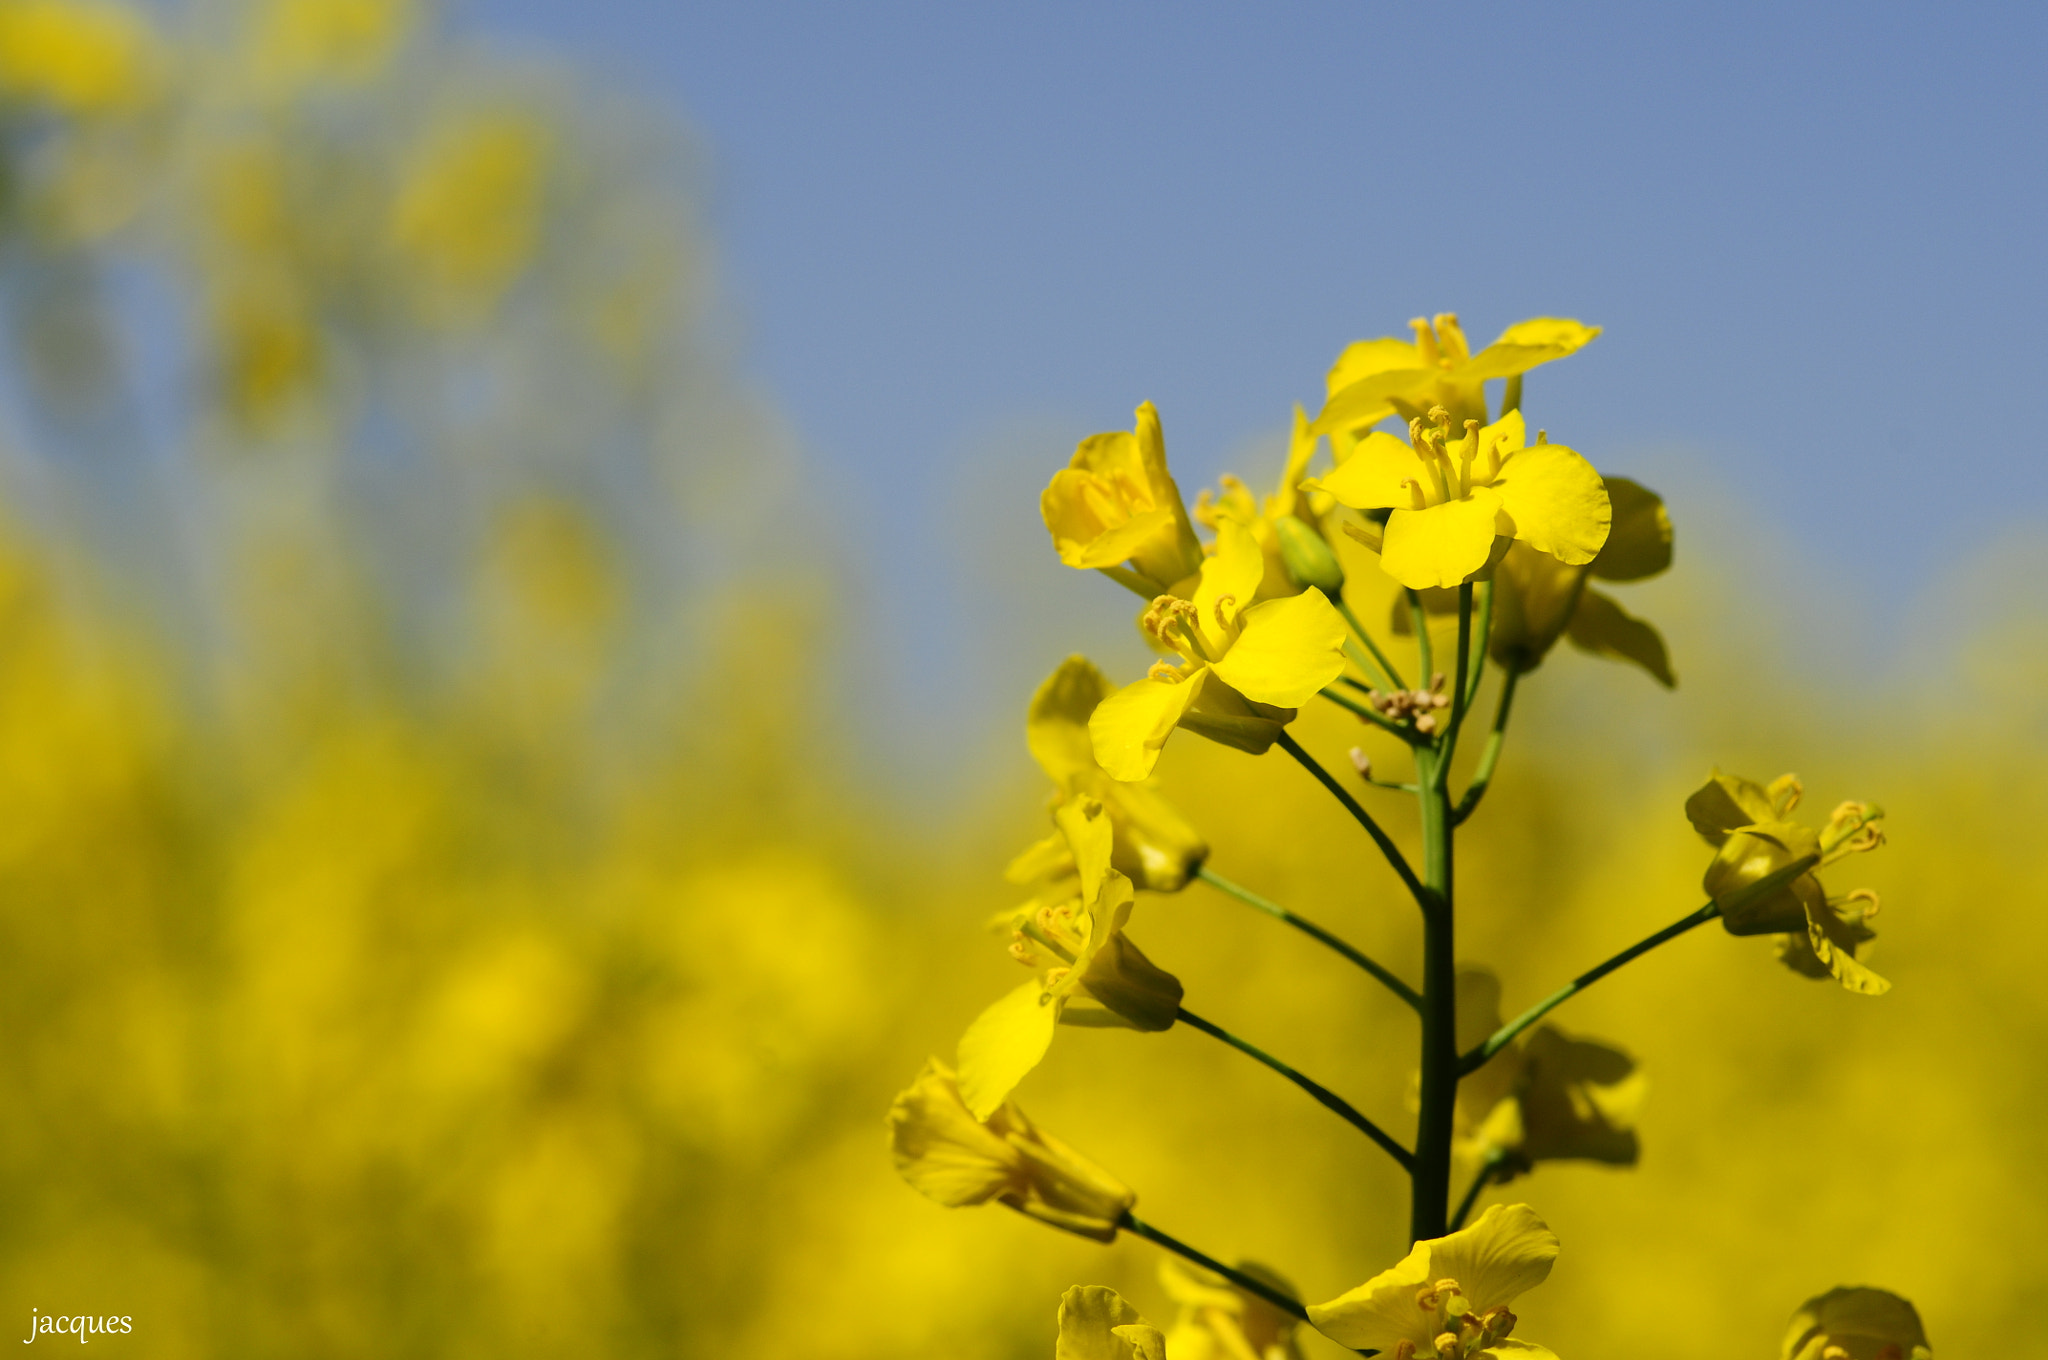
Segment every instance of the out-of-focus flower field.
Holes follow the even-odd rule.
[[[1013,902],[1002,865],[1044,830],[1042,791],[1007,768],[950,820],[911,813],[854,760],[832,658],[853,637],[822,574],[777,549],[824,526],[765,407],[740,393],[717,346],[691,148],[644,111],[593,99],[566,75],[457,49],[399,0],[227,0],[172,10],[0,1],[0,296],[7,328],[0,486],[0,1325],[42,1312],[131,1314],[135,1334],[99,1342],[151,1356],[1047,1356],[1060,1290],[1100,1282],[1165,1317],[1155,1247],[1072,1240],[1000,1209],[947,1213],[893,1174],[880,1124],[892,1095],[1017,974],[985,920]],[[1512,752],[1460,864],[1465,956],[1502,974],[1508,1013],[1697,903],[1706,855],[1680,809],[1708,767],[1805,774],[1816,803],[1881,798],[1893,846],[1858,875],[1884,896],[1876,1000],[1791,975],[1757,942],[1704,930],[1629,968],[1555,1018],[1631,1050],[1648,1078],[1639,1170],[1547,1165],[1511,1192],[1539,1206],[1565,1247],[1527,1327],[1562,1354],[1768,1355],[1792,1306],[1836,1283],[1878,1283],[1912,1297],[1942,1351],[1998,1353],[2033,1330],[2048,1271],[2034,1228],[2048,1200],[2044,872],[2048,634],[2021,608],[1925,642],[1956,653],[1881,684],[1833,673],[1789,625],[1800,584],[1692,553],[1678,504],[1679,570],[1630,599],[1671,638],[1680,690],[1564,653],[1524,682]],[[1368,1143],[1272,1075],[1182,1027],[1157,1035],[1077,1029],[1018,1093],[1032,1115],[1136,1187],[1147,1218],[1218,1253],[1273,1263],[1316,1299],[1352,1286],[1404,1250],[1405,1186]],[[1404,1136],[1413,1016],[1314,945],[1201,885],[1140,901],[1130,929],[1214,1019],[1299,1063]],[[1162,786],[1210,838],[1216,868],[1400,964],[1420,935],[1389,871],[1296,766],[1184,738],[1161,761]],[[1334,767],[1362,729],[1341,712],[1308,710],[1297,730]],[[1120,681],[1143,670],[1136,638],[1102,664]]]

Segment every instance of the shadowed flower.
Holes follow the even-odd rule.
[[[1059,1140],[1036,1129],[1016,1105],[1005,1101],[986,1121],[977,1120],[962,1101],[952,1071],[935,1058],[929,1060],[913,1085],[896,1098],[887,1119],[897,1171],[917,1190],[947,1207],[978,1205],[994,1200],[1061,1229],[1106,1242],[1114,1240],[1122,1216],[1136,1201],[1135,1193]]]
[[[1137,409],[1135,431],[1095,434],[1079,443],[1068,468],[1057,472],[1041,496],[1041,515],[1063,562],[1078,569],[1098,569],[1146,598],[1169,593],[1201,569],[1204,553],[1168,467],[1157,409],[1148,401]]]
[[[1297,1319],[1211,1272],[1168,1259],[1161,1262],[1159,1276],[1168,1294],[1179,1306],[1179,1316],[1166,1341],[1173,1360],[1301,1360]],[[1299,1296],[1292,1284],[1276,1272],[1253,1262],[1243,1262],[1236,1268],[1291,1298]]]
[[[1558,1238],[1528,1205],[1491,1206],[1473,1225],[1445,1237],[1417,1243],[1400,1263],[1330,1302],[1308,1307],[1309,1321],[1326,1336],[1346,1347],[1379,1349],[1397,1360],[1467,1360],[1480,1356],[1540,1360],[1553,1355],[1546,1348],[1511,1337],[1517,1318],[1508,1307],[1517,1297],[1545,1281],[1558,1253]]]
[[[1646,1081],[1627,1052],[1596,1041],[1572,1038],[1546,1023],[1519,1036],[1459,1083],[1455,1119],[1459,1155],[1476,1165],[1496,1164],[1495,1181],[1507,1181],[1547,1160],[1587,1160],[1616,1165],[1634,1165],[1640,1155],[1635,1126],[1645,1092]],[[1464,968],[1456,976],[1457,1030],[1460,1052],[1474,1048],[1501,1027],[1499,981],[1484,968]]]
[[[1676,684],[1664,641],[1653,626],[1628,614],[1616,600],[1590,587],[1589,578],[1620,582],[1640,580],[1666,571],[1672,561],[1672,526],[1660,496],[1627,479],[1604,477],[1612,515],[1608,539],[1591,562],[1573,567],[1520,541],[1511,546],[1492,571],[1494,601],[1488,652],[1496,663],[1525,671],[1537,667],[1561,636],[1585,652],[1638,665],[1667,687]],[[1425,608],[1434,615],[1456,615],[1457,591],[1438,589],[1422,592]],[[1397,635],[1413,632],[1406,601],[1395,600],[1391,625]]]
[[[1867,922],[1879,909],[1877,894],[1863,888],[1833,899],[1827,896],[1815,871],[1849,855],[1876,849],[1886,838],[1874,824],[1884,813],[1873,805],[1846,801],[1837,807],[1820,833],[1786,819],[1797,805],[1804,789],[1797,777],[1787,773],[1766,786],[1715,771],[1685,804],[1689,821],[1718,852],[1704,875],[1704,889],[1723,906],[1722,921],[1729,934],[1777,934],[1779,959],[1795,971],[1810,977],[1834,976],[1847,990],[1875,996],[1889,990],[1890,983],[1857,959],[1857,951],[1875,937]],[[1813,865],[1784,886],[1760,896],[1746,890],[1760,880],[1803,859]]]
[[[1146,783],[1113,780],[1096,760],[1088,723],[1095,710],[1114,690],[1100,670],[1082,656],[1070,656],[1035,692],[1027,715],[1027,743],[1035,759],[1057,788],[1056,804],[1083,796],[1097,799],[1107,812],[1112,833],[1110,865],[1142,889],[1173,892],[1183,887],[1209,854],[1205,838]],[[1013,859],[1006,874],[1011,882],[1053,887],[1062,897],[1078,869],[1064,833],[1058,830]]]
[[[1059,1311],[1055,1360],[1166,1360],[1166,1339],[1114,1290],[1104,1286],[1075,1286],[1064,1292]]]
[[[1865,1287],[1838,1287],[1808,1301],[1793,1316],[1781,1350],[1781,1360],[1931,1360],[1931,1348],[1916,1310],[1908,1300],[1887,1291]]]
[[[1133,782],[1150,774],[1163,744],[1177,725],[1254,754],[1268,749],[1299,706],[1339,676],[1344,668],[1344,622],[1319,589],[1246,607],[1261,583],[1265,560],[1251,532],[1233,518],[1220,519],[1216,551],[1202,565],[1193,600],[1161,595],[1141,620],[1148,634],[1181,656],[1184,666],[1155,662],[1150,675],[1107,697],[1094,711],[1089,724],[1096,759],[1114,779]]]
[[[1054,819],[1075,867],[1072,896],[1051,905],[1038,900],[1009,915],[1013,956],[1039,973],[986,1008],[959,1040],[960,1084],[964,1099],[977,1117],[987,1117],[1044,1057],[1059,1022],[1160,1032],[1174,1024],[1182,997],[1181,983],[1152,963],[1121,933],[1135,900],[1131,880],[1111,867],[1112,821],[1102,802],[1079,796],[1058,809]]]
[[[1359,510],[1389,509],[1380,551],[1383,569],[1410,589],[1456,586],[1475,578],[1516,540],[1569,566],[1592,564],[1608,538],[1612,510],[1601,477],[1588,461],[1566,446],[1550,444],[1539,431],[1537,444],[1526,444],[1523,417],[1515,411],[1483,429],[1475,418],[1465,420],[1462,436],[1454,437],[1451,414],[1441,406],[1410,422],[1408,442],[1380,431],[1369,434],[1333,472],[1303,484],[1326,491],[1340,503]]]
[[[1410,322],[1416,339],[1412,343],[1391,337],[1355,342],[1343,351],[1327,376],[1328,401],[1311,428],[1331,436],[1340,461],[1366,429],[1394,413],[1411,420],[1424,417],[1432,406],[1444,407],[1454,423],[1488,419],[1483,387],[1485,380],[1517,377],[1535,367],[1573,353],[1599,335],[1601,328],[1562,318],[1535,318],[1509,327],[1495,343],[1473,356],[1455,314],[1439,314],[1432,322],[1419,317]]]

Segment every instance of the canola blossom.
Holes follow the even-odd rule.
[[[1167,1330],[1107,1286],[1074,1286],[1060,1301],[1055,1355],[1073,1360],[1298,1360],[1303,1323],[1342,1346],[1407,1360],[1551,1357],[1518,1329],[1517,1299],[1550,1277],[1559,1241],[1530,1203],[1492,1204],[1466,1226],[1486,1191],[1564,1160],[1636,1167],[1648,1080],[1628,1050],[1550,1024],[1548,1014],[1618,969],[1717,918],[1731,935],[1773,934],[1786,967],[1873,996],[1890,986],[1864,963],[1874,893],[1827,897],[1816,872],[1883,841],[1875,806],[1844,802],[1818,832],[1790,820],[1801,790],[1789,775],[1766,787],[1716,773],[1684,809],[1716,852],[1703,881],[1709,900],[1503,1019],[1501,977],[1457,958],[1455,836],[1481,806],[1505,746],[1515,692],[1564,638],[1594,656],[1629,662],[1670,688],[1677,675],[1662,635],[1591,584],[1641,581],[1670,569],[1674,531],[1662,497],[1527,426],[1523,375],[1582,348],[1600,329],[1556,318],[1521,323],[1475,355],[1454,315],[1414,323],[1415,341],[1360,341],[1330,371],[1326,406],[1313,422],[1298,407],[1272,494],[1229,475],[1188,510],[1168,472],[1157,410],[1140,406],[1135,429],[1086,439],[1041,496],[1041,514],[1065,565],[1099,571],[1149,600],[1139,626],[1161,660],[1119,689],[1086,659],[1071,656],[1037,690],[1026,720],[1027,745],[1054,786],[1054,832],[1012,860],[1007,876],[1032,896],[994,921],[1033,976],[985,1008],[960,1038],[958,1076],[934,1061],[890,1114],[898,1167],[916,1188],[948,1205],[1000,1201],[1084,1236],[1130,1232],[1173,1254],[1161,1276],[1179,1316]],[[1048,1057],[1060,1024],[1139,1031],[1196,1030],[1260,1065],[1366,1136],[1408,1181],[1408,1254],[1349,1292],[1309,1307],[1271,1267],[1225,1263],[1133,1214],[1135,1194],[1025,1124],[1009,1096]],[[1414,1013],[1413,1133],[1396,1137],[1371,1111],[1183,1003],[1209,980],[1165,973],[1124,932],[1141,893],[1178,893],[1196,878],[1327,946]],[[1349,815],[1421,918],[1420,958],[1388,964],[1209,867],[1211,846],[1154,786],[1168,740],[1183,727],[1248,759],[1280,749]],[[1911,1306],[1880,1290],[1834,1290],[1796,1316],[1785,1360],[1908,1360],[1928,1353]],[[1396,766],[1355,745],[1343,780],[1288,730],[1319,699],[1359,723]],[[1477,761],[1457,759],[1492,674],[1495,710]],[[1383,825],[1390,795],[1414,799],[1414,837],[1400,840]],[[1361,623],[1362,604],[1394,611],[1385,639]],[[1500,411],[1489,410],[1487,383],[1502,381]],[[1405,417],[1406,439],[1372,426]]]

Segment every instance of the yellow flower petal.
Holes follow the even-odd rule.
[[[1424,510],[1394,509],[1388,520],[1381,560],[1383,568],[1404,586],[1413,589],[1461,585],[1486,565],[1493,549],[1501,498],[1491,488],[1475,488],[1466,499],[1439,504]]]
[[[1431,1243],[1417,1243],[1402,1261],[1327,1303],[1309,1305],[1306,1310],[1311,1325],[1338,1344],[1355,1349],[1374,1349],[1390,1353],[1403,1339],[1425,1354],[1433,1353],[1435,1312],[1417,1309],[1416,1293],[1438,1278],[1430,1272]]]
[[[1458,376],[1466,381],[1505,377],[1526,372],[1534,367],[1572,354],[1601,334],[1602,327],[1585,325],[1575,320],[1558,318],[1536,318],[1512,325],[1492,344],[1475,356],[1459,370]]]
[[[1055,1360],[1165,1360],[1164,1336],[1114,1290],[1104,1286],[1075,1286],[1063,1294],[1059,1310]]]
[[[1517,1297],[1547,1279],[1560,1249],[1556,1235],[1527,1204],[1499,1205],[1492,1206],[1471,1226],[1425,1245],[1430,1248],[1429,1265],[1434,1277],[1457,1279],[1462,1294],[1471,1301],[1476,1311],[1512,1304]]]
[[[919,1191],[948,1208],[984,1203],[1016,1184],[1015,1155],[1001,1135],[975,1118],[960,1098],[951,1069],[931,1058],[911,1087],[897,1096],[888,1117],[894,1159],[899,1172]]]
[[[1664,641],[1653,626],[1626,613],[1615,601],[1598,591],[1583,590],[1570,620],[1568,635],[1575,646],[1592,654],[1634,662],[1668,688],[1676,685]]]
[[[1096,706],[1112,692],[1112,687],[1099,669],[1081,655],[1069,656],[1036,690],[1027,713],[1027,745],[1040,766],[1055,783],[1065,786],[1075,777],[1092,773],[1097,769],[1087,723]]]
[[[1201,693],[1208,671],[1204,666],[1179,682],[1146,679],[1132,683],[1103,700],[1091,717],[1089,727],[1097,762],[1113,778],[1126,781],[1142,780],[1152,772],[1160,749],[1187,709]]]
[[[1373,431],[1358,443],[1347,460],[1322,477],[1309,479],[1302,484],[1306,489],[1326,491],[1341,504],[1358,509],[1408,507],[1412,500],[1404,482],[1413,480],[1426,483],[1428,473],[1409,443],[1383,431]]]
[[[1204,562],[1193,601],[1210,661],[1218,658],[1230,647],[1239,617],[1251,606],[1265,572],[1265,554],[1250,529],[1232,518],[1223,518],[1218,522],[1216,552]]]
[[[1052,1041],[1059,1008],[1054,998],[1047,996],[1039,981],[1034,978],[1022,984],[985,1009],[962,1036],[958,1045],[958,1087],[962,1099],[976,1119],[985,1120],[999,1108],[1018,1084],[1042,1059]]]
[[[1753,782],[1736,776],[1727,776],[1715,768],[1706,784],[1689,797],[1685,806],[1686,816],[1709,843],[1718,846],[1724,843],[1730,833],[1744,826],[1772,820],[1777,816],[1766,790]]]
[[[1514,542],[1497,564],[1493,577],[1493,621],[1488,645],[1491,656],[1501,664],[1526,669],[1538,666],[1572,620],[1584,588],[1585,569],[1571,567],[1523,542]],[[1450,608],[1455,611],[1455,595]]]
[[[1223,682],[1252,701],[1295,709],[1342,674],[1345,662],[1342,647],[1345,631],[1341,617],[1320,591],[1312,587],[1295,596],[1269,601],[1245,612],[1242,634],[1228,652],[1210,668]]]
[[[1632,581],[1658,574],[1670,567],[1673,553],[1673,527],[1661,497],[1627,478],[1605,477],[1604,482],[1612,509],[1609,537],[1590,567],[1593,575],[1605,580]]]
[[[1611,519],[1610,503],[1600,475],[1586,459],[1563,445],[1538,443],[1513,451],[1491,485],[1514,526],[1514,537],[1573,566],[1592,562],[1607,540]]]
[[[1782,1360],[1819,1360],[1830,1347],[1838,1347],[1858,1360],[1879,1355],[1888,1347],[1903,1360],[1924,1360],[1932,1351],[1918,1312],[1908,1300],[1885,1290],[1865,1287],[1838,1287],[1807,1301],[1793,1316],[1781,1349]]]

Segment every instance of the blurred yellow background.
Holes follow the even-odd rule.
[[[95,1343],[150,1356],[1045,1356],[1061,1289],[1102,1282],[1166,1317],[1154,1247],[1072,1240],[1000,1209],[942,1211],[891,1172],[880,1124],[891,1095],[1019,975],[982,922],[1012,901],[1001,867],[1044,828],[1040,790],[1007,765],[953,814],[907,813],[850,754],[831,658],[860,635],[828,581],[761,548],[815,520],[772,417],[720,367],[685,142],[631,109],[591,107],[550,71],[452,57],[398,0],[295,0],[196,7],[174,24],[116,5],[9,0],[0,5],[10,403],[0,647],[0,1326],[42,1312],[132,1315],[135,1333]],[[2048,664],[2039,620],[2008,612],[1926,638],[1955,652],[1940,681],[1854,686],[1827,672],[1790,623],[1801,582],[1690,547],[1679,500],[1680,570],[1630,597],[1671,638],[1682,688],[1561,654],[1525,683],[1503,776],[1460,842],[1461,952],[1501,972],[1508,1011],[1697,904],[1706,855],[1680,808],[1707,768],[1804,775],[1813,804],[1881,800],[1894,844],[1830,879],[1884,894],[1875,962],[1896,989],[1873,1000],[1787,973],[1763,943],[1703,929],[1603,982],[1555,1020],[1633,1051],[1650,1079],[1639,1170],[1546,1166],[1514,1187],[1558,1228],[1565,1254],[1519,1329],[1568,1356],[1768,1354],[1794,1305],[1837,1282],[1885,1285],[1916,1300],[1940,1351],[1998,1351],[2027,1334],[2048,1274],[2031,1232],[2048,1195],[2041,858]],[[1393,1262],[1404,1248],[1405,1187],[1369,1143],[1270,1074],[1184,1027],[1160,1035],[1074,1030],[1018,1094],[1033,1117],[1135,1186],[1147,1219],[1219,1256],[1265,1260],[1323,1299]],[[1190,1006],[1324,1080],[1404,1137],[1413,1018],[1332,955],[1203,886],[1140,901],[1131,934],[1187,984]],[[1418,924],[1359,832],[1295,767],[1182,738],[1162,761],[1162,787],[1210,837],[1216,869],[1336,930],[1413,977]],[[1340,712],[1308,710],[1301,737],[1334,768],[1361,730]],[[1047,578],[1077,601],[1112,586],[1071,573]]]

